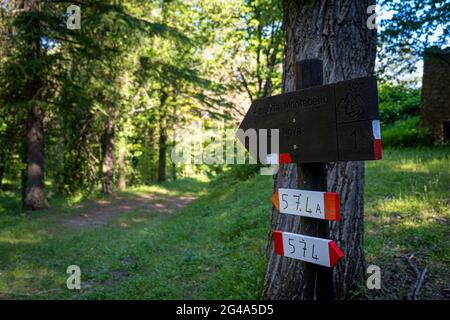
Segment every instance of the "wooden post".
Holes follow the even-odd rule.
[[[305,298],[309,300],[329,300],[333,299],[333,291],[332,268],[328,268],[305,262],[304,261]],[[325,163],[297,163],[298,188],[305,190],[320,191],[327,192],[327,183]],[[296,90],[304,89],[310,87],[323,85],[323,64],[321,59],[309,59],[297,62],[295,71],[296,79]],[[301,217],[301,234],[328,239],[329,237],[329,225],[328,221],[305,217]]]

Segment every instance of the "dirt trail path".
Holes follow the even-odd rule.
[[[146,211],[150,213],[170,214],[184,207],[196,198],[193,196],[171,196],[151,195],[128,197],[118,195],[114,195],[107,199],[92,201],[87,201],[75,207],[79,214],[78,216],[62,219],[61,223],[72,228],[81,229],[91,228],[107,224],[114,216],[125,213],[138,209]]]

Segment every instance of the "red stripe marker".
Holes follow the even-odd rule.
[[[274,231],[273,236],[274,238],[275,250],[277,254],[283,256],[284,254],[283,246],[282,233],[281,231]]]
[[[372,123],[372,129],[374,140],[374,159],[377,160],[381,160],[382,158],[382,153],[381,134],[380,121],[378,120],[373,120]]]
[[[282,164],[287,164],[292,163],[292,159],[290,154],[288,153],[281,153],[279,156],[279,163]]]
[[[278,153],[267,154],[267,161],[266,159],[267,164],[288,164],[293,162],[291,155],[288,153],[284,153],[276,154]]]

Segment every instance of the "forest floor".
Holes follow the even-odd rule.
[[[271,205],[272,177],[258,175],[246,181],[241,181],[229,175],[214,180],[187,178],[159,185],[133,187],[112,197],[93,196],[89,199],[72,203],[51,194],[51,209],[26,215],[20,214],[17,190],[0,192],[0,299],[254,299],[259,297],[263,278]],[[353,299],[410,299],[418,279],[426,268],[418,299],[450,298],[449,220],[450,216],[450,148],[384,150],[383,161],[367,162],[365,194],[365,214],[366,220],[365,249],[367,265],[374,264],[381,268],[382,290],[369,290],[364,286],[353,292]],[[67,268],[71,265],[78,265],[81,270],[81,290],[70,290],[66,288]]]
[[[61,223],[69,227],[81,229],[96,227],[101,226],[106,224],[117,215],[129,212],[135,210],[141,210],[145,212],[162,214],[167,215],[173,214],[177,210],[182,209],[194,199],[196,195],[174,196],[159,196],[152,194],[146,194],[142,195],[129,196],[119,195],[114,195],[102,200],[92,200],[84,202],[78,205],[74,206],[74,210],[78,211],[80,215],[73,217],[68,217],[61,219]]]

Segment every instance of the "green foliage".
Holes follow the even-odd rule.
[[[386,76],[396,76],[400,73],[406,72],[410,73],[415,70],[417,61],[422,58],[424,51],[431,46],[436,46],[442,48],[448,46],[448,41],[450,34],[450,1],[422,0],[381,0],[380,4],[384,11],[392,11],[393,15],[391,19],[384,19],[381,23],[380,34],[382,49],[378,50],[381,72]]]
[[[401,119],[405,119],[411,116],[418,116],[420,112],[420,89],[413,88],[409,88],[403,85],[382,84],[379,88],[378,92],[380,116],[382,126],[388,126]]]
[[[71,1],[45,1],[35,8],[27,7],[26,2],[8,1],[0,7],[0,144],[7,147],[0,151],[0,163],[4,166],[7,176],[18,178],[27,161],[23,152],[27,144],[25,135],[28,106],[36,100],[45,112],[45,164],[46,176],[61,193],[69,197],[80,193],[87,194],[97,189],[105,167],[106,151],[105,138],[106,128],[113,128],[114,132],[109,140],[126,150],[126,179],[129,186],[161,180],[163,163],[167,168],[167,176],[174,171],[181,177],[188,168],[183,165],[173,166],[169,156],[175,140],[175,129],[188,127],[194,122],[199,122],[203,130],[215,121],[225,127],[234,126],[233,119],[251,99],[268,95],[279,90],[281,81],[280,65],[282,58],[282,10],[279,0],[235,0],[219,3],[211,0],[131,1],[98,0],[84,3],[81,7],[81,30],[70,30],[65,26],[66,10]],[[196,166],[191,171],[195,173],[201,171],[215,177],[223,172],[226,166],[219,164],[211,166]],[[247,180],[255,170],[250,166],[239,170],[235,176]],[[116,175],[120,172],[115,164]]]
[[[420,89],[414,88],[410,88],[404,85],[383,84],[379,88],[379,102],[380,116],[382,128],[382,140],[383,146],[392,147],[403,147],[426,146],[433,142],[430,134],[419,127],[420,101]]]
[[[244,61],[237,61],[236,68],[238,72],[239,87],[246,92],[251,100],[268,96],[278,91],[281,86],[281,76],[278,68],[281,64],[283,48],[282,7],[281,2],[276,0],[261,0],[257,1],[244,1],[244,5],[240,8],[240,13],[244,18],[242,27],[237,34],[238,40],[245,43],[245,51],[236,53]]]
[[[260,172],[261,165],[257,164],[240,164],[236,165],[233,165],[229,171],[224,174],[230,175],[233,178],[240,181],[246,181],[248,180]]]
[[[386,127],[382,129],[382,140],[383,146],[392,147],[405,147],[428,146],[432,144],[433,142],[432,136],[428,133],[420,129],[419,124],[419,116],[415,116],[395,121],[395,123],[390,126]]]

